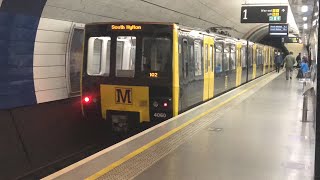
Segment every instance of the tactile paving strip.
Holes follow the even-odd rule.
[[[205,128],[218,119],[224,114],[249,97],[271,81],[279,75],[277,74],[272,74],[264,80],[260,81],[257,86],[253,88],[234,99],[228,103],[220,107],[182,129],[162,141],[139,154],[132,158],[98,178],[100,180],[126,180],[135,178],[137,176],[155,163],[174,150],[189,139],[194,135],[200,131]]]

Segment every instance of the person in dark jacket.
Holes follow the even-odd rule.
[[[301,64],[301,53],[298,53],[300,54],[296,57],[297,67],[298,68],[299,68]]]
[[[278,72],[280,72],[281,65],[283,61],[282,57],[279,51],[275,57],[274,62],[276,66],[276,72],[280,73]]]

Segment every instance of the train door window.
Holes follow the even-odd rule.
[[[194,68],[195,70],[194,66],[195,62],[194,53],[194,46],[193,45],[189,45],[189,49],[190,59],[190,65],[191,65],[189,69],[189,71],[190,75],[194,74]]]
[[[224,71],[229,71],[230,67],[229,65],[230,57],[230,48],[229,46],[225,46],[224,50],[223,63],[223,67]]]
[[[236,67],[236,48],[233,44],[230,49],[230,62],[231,70],[234,70]]]
[[[144,37],[142,41],[142,59],[141,68],[142,72],[148,72],[146,73],[155,72],[168,72],[169,67],[168,66],[168,60],[170,59],[171,49],[171,40],[167,38],[158,38]]]
[[[195,65],[195,76],[199,76],[202,75],[202,49],[200,41],[197,41],[197,39],[194,43],[194,49]]]
[[[72,30],[69,40],[69,44],[67,54],[67,66],[66,71],[67,69],[67,74],[68,84],[67,82],[68,87],[68,91],[70,96],[75,96],[80,95],[80,85],[81,69],[83,58],[83,48],[84,34],[84,30],[82,26],[78,25],[75,24]]]
[[[109,37],[90,37],[88,43],[88,55],[87,60],[88,58],[87,71],[88,75],[101,76],[109,76],[110,68],[110,46],[111,38]]]
[[[219,73],[223,71],[223,49],[221,44],[215,44],[215,70],[216,73]]]
[[[260,49],[257,48],[256,51],[256,64],[259,65],[260,65],[260,61],[261,57],[260,58],[261,54]]]
[[[252,67],[253,61],[253,53],[252,55],[253,51],[251,46],[249,46],[248,49],[248,66],[251,67]]]
[[[208,57],[208,69],[209,67],[211,72],[212,66],[212,59],[213,55],[212,51],[213,53],[213,49],[212,45],[209,46]]]
[[[241,61],[242,67],[247,67],[247,61],[246,63],[247,57],[246,47],[242,47],[240,53],[241,51]]]
[[[265,54],[263,49],[260,50],[261,54],[261,64],[264,64],[264,58],[265,60],[264,56]]]
[[[214,50],[213,45],[210,45],[211,59],[210,58],[211,64],[211,71],[214,72]]]
[[[205,44],[204,49],[204,63],[205,73],[209,72],[208,71],[208,46],[209,45]]]
[[[188,58],[189,60],[188,55],[188,43],[187,39],[183,39],[182,48],[182,56],[183,64],[182,68],[183,67],[182,69],[184,77],[185,79],[188,75]]]
[[[116,77],[134,77],[135,69],[136,49],[136,37],[132,36],[118,36],[117,39],[116,59]]]

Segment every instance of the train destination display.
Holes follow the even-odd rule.
[[[286,23],[287,21],[287,16],[288,6],[242,6],[241,11],[241,23]]]

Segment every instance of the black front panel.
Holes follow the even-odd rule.
[[[149,98],[150,105],[149,103],[150,111],[150,117],[152,120],[161,121],[171,118],[173,116],[172,111],[173,106],[172,101],[172,88],[170,87],[166,87],[154,86],[149,88],[149,94],[150,100]]]

